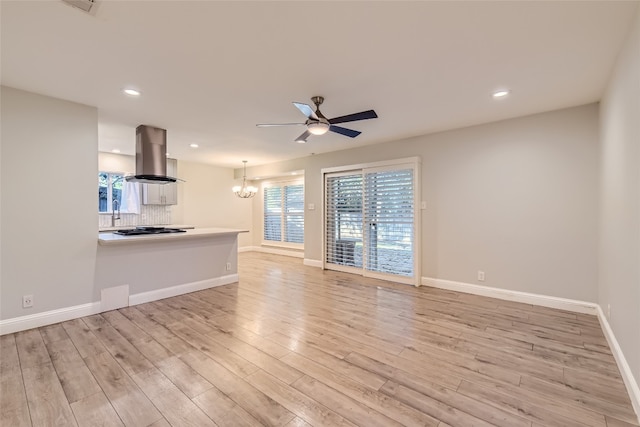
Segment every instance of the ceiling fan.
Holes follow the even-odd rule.
[[[374,110],[370,110],[329,119],[328,119],[320,112],[319,107],[325,99],[321,96],[315,96],[311,98],[316,107],[315,113],[311,106],[303,103],[293,102],[294,106],[298,108],[308,119],[303,123],[258,124],[255,126],[262,127],[306,125],[308,129],[294,141],[304,144],[310,135],[322,135],[329,131],[337,133],[353,138],[357,137],[362,132],[338,126],[335,124],[376,118],[378,117]]]

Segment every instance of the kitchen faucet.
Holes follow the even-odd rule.
[[[115,227],[115,221],[120,219],[120,204],[117,199],[113,199],[112,204],[112,219],[111,223],[112,227]],[[117,212],[117,218],[116,215],[116,210]]]

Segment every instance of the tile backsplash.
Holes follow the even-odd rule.
[[[140,214],[128,214],[122,213],[119,220],[116,220],[116,226],[158,225],[166,225],[172,223],[171,206],[155,205],[140,205]],[[111,227],[111,222],[112,216],[109,214],[99,214],[99,227],[102,228]]]

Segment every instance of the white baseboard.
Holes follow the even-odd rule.
[[[279,255],[287,256],[299,258],[304,258],[304,253],[298,250],[292,250],[284,248],[280,248],[264,246],[246,246],[239,249],[239,252],[245,252],[252,251],[272,254]]]
[[[0,321],[0,335],[8,334],[25,330],[49,325],[96,314],[103,312],[101,301],[90,303],[13,318]],[[239,279],[238,273],[225,276],[199,281],[132,295],[129,296],[129,305],[135,305],[214,287],[237,282]]]
[[[3,335],[62,322],[82,317],[93,315],[101,312],[101,302],[94,302],[85,304],[28,315],[4,320],[0,321],[0,335]]]
[[[640,423],[640,388],[623,353],[621,348],[606,317],[602,308],[598,305],[597,313],[600,323],[607,341],[617,363],[637,417]]]
[[[129,296],[129,305],[136,305],[144,303],[180,295],[206,289],[237,282],[239,279],[238,273],[201,281],[188,283],[146,292],[135,294]]]
[[[452,281],[425,277],[422,277],[421,284],[432,287],[456,291],[506,300],[565,310],[585,314],[597,315],[598,305],[594,303],[530,293],[503,289]]]
[[[323,268],[323,262],[320,260],[309,259],[305,258],[303,261],[303,264],[307,266],[315,267],[319,268]]]

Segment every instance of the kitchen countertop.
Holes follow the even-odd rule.
[[[121,230],[125,230],[134,229],[137,227],[158,227],[173,228],[188,229],[192,229],[196,228],[192,225],[174,224],[159,224],[155,225],[134,225],[126,226],[124,225],[112,227],[103,227],[99,228],[98,232],[109,232]]]
[[[142,235],[125,236],[113,233],[99,233],[97,242],[101,245],[120,245],[136,243],[147,243],[160,242],[165,243],[169,241],[185,240],[192,239],[231,235],[250,231],[245,229],[215,228],[199,228],[195,229],[190,229],[183,233],[150,234]]]

